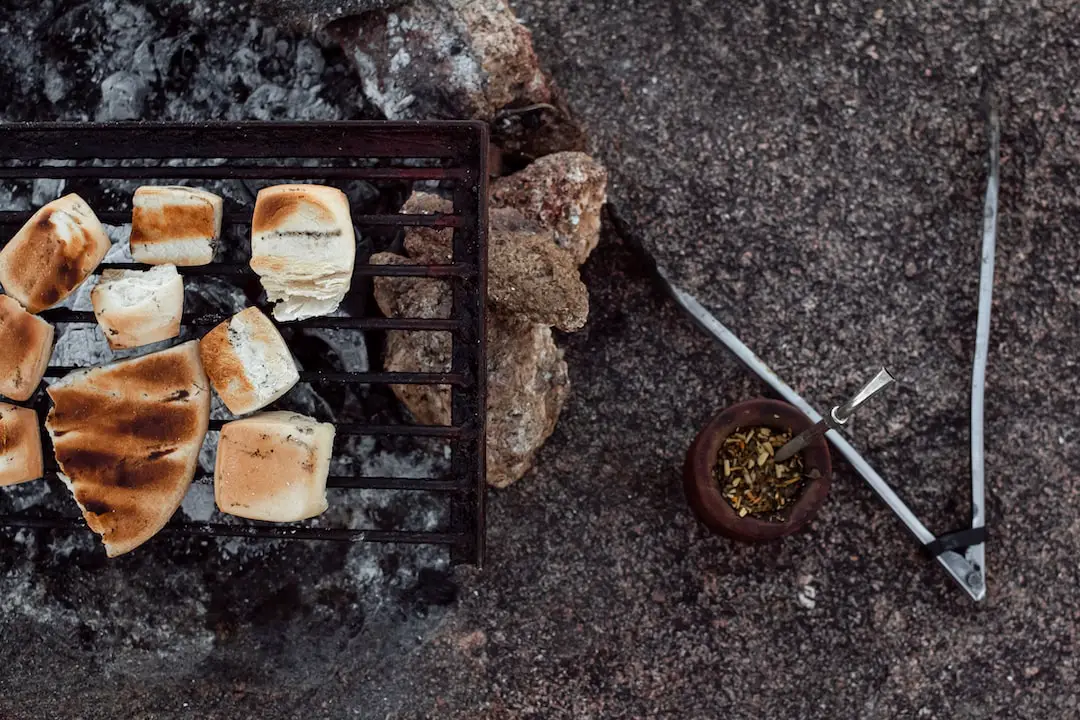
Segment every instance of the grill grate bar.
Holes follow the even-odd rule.
[[[306,320],[284,323],[276,323],[281,327],[328,328],[371,330],[447,331],[451,332],[458,331],[461,327],[461,322],[455,319],[437,319],[328,317],[319,317]],[[63,308],[40,312],[40,317],[52,323],[74,323],[93,324],[97,322],[92,311],[75,311]],[[202,315],[183,315],[182,324],[187,326],[206,327],[215,326],[232,316],[225,314],[206,314]]]
[[[436,181],[463,180],[468,178],[468,170],[461,168],[373,168],[241,166],[215,166],[149,167],[110,166],[106,167],[60,167],[50,166],[28,167],[0,167],[0,179],[166,179],[217,180],[240,179],[318,181],[338,179],[351,180],[369,180]]]
[[[318,382],[368,384],[393,384],[410,385],[423,384],[444,385],[468,387],[472,382],[469,378],[459,373],[383,372],[340,372],[306,371],[300,373],[300,382]],[[82,368],[65,366],[50,366],[45,373],[46,377],[63,377],[73,371]]]
[[[462,491],[463,487],[461,483],[453,480],[444,480],[420,478],[380,477],[348,476],[329,476],[327,483],[327,488],[348,489],[362,489],[433,492],[437,493],[456,492]],[[196,477],[196,483],[203,484],[212,484],[213,475],[203,474]]]
[[[375,476],[331,476],[327,480],[327,488],[409,491],[418,491],[438,493],[459,492],[465,489],[461,483],[453,480]],[[194,484],[212,485],[214,475],[200,472],[195,475]],[[60,468],[54,460],[46,460],[44,469],[55,478]]]
[[[339,436],[379,436],[420,437],[450,439],[464,439],[474,437],[475,431],[470,428],[458,426],[417,425],[384,425],[360,423],[336,423],[335,427]],[[210,420],[209,427],[210,431],[220,431],[226,420]]]
[[[475,266],[467,264],[448,264],[444,265],[358,265],[354,268],[353,277],[474,277],[477,271]],[[206,266],[178,267],[178,272],[185,276],[219,276],[255,278],[257,274],[246,264],[227,264],[223,263]],[[98,274],[105,269],[146,269],[151,266],[138,263],[101,263],[94,274]]]
[[[364,542],[459,545],[468,543],[468,536],[461,534],[425,531],[396,531],[344,528],[329,528],[295,525],[266,525],[262,524],[234,525],[219,523],[179,523],[171,522],[162,528],[162,532],[185,535],[224,537],[238,537],[289,540],[326,540],[346,542]],[[46,517],[42,518],[10,516],[5,519],[5,525],[17,528],[79,530],[90,531],[82,518],[64,517]]]

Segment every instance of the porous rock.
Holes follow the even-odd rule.
[[[488,302],[494,311],[504,315],[519,316],[533,322],[567,331],[577,330],[584,326],[588,315],[588,293],[578,271],[573,255],[557,246],[553,231],[544,229],[513,208],[498,208],[491,211],[489,217],[489,267]],[[422,263],[450,263],[452,258],[452,230],[448,228],[411,227],[406,230],[404,244],[410,260]],[[398,312],[392,307],[421,292],[432,293],[433,281],[412,279],[396,281],[396,286],[381,278],[376,281],[376,294],[382,293],[391,314]],[[452,213],[453,207],[449,200],[430,193],[414,192],[402,208],[403,213],[417,214]],[[399,256],[394,255],[379,261],[398,263],[405,261]],[[392,286],[394,295],[388,295]]]
[[[373,284],[375,299],[381,311],[388,317],[431,318],[446,318],[450,316],[452,298],[450,286],[446,281],[422,278],[376,277]],[[393,372],[448,372],[451,368],[452,337],[450,333],[434,331],[412,331],[392,330],[387,333],[384,363],[386,370]],[[450,390],[449,386],[415,385],[394,385],[390,388],[420,424],[449,425],[451,421]],[[369,261],[376,265],[392,265],[415,264],[416,260],[386,252],[373,255]]]
[[[331,24],[326,31],[355,63],[366,97],[390,119],[472,118],[492,121],[502,107],[548,103],[552,97],[550,87],[538,64],[529,31],[520,24],[504,0],[417,0],[391,10],[377,10]]]
[[[545,231],[528,221],[515,210],[503,209],[491,213],[488,296],[488,302],[498,314],[520,318],[545,326],[553,326],[565,331],[574,331],[582,328],[587,320],[589,307],[587,289],[581,279],[574,256],[555,245],[551,230]]]
[[[452,248],[453,232],[452,228],[435,228],[411,226],[405,232],[404,245],[408,256],[422,263],[443,264],[452,262]],[[433,214],[444,213],[448,214],[453,212],[453,204],[450,200],[434,194],[415,190],[401,208],[401,212],[407,214]]]
[[[570,251],[579,264],[585,261],[599,241],[601,207],[606,200],[608,173],[602,165],[587,154],[579,152],[560,152],[540,158],[521,171],[496,180],[492,185],[491,200],[494,207],[512,207],[540,225],[553,231],[558,245]]]
[[[376,301],[383,313],[389,317],[399,317],[444,319],[450,317],[451,307],[451,296],[449,287],[445,281],[425,278],[402,277],[376,277],[374,284],[374,292]],[[417,264],[416,260],[387,252],[372,255],[370,262],[377,265],[394,265]]]
[[[500,209],[492,212],[491,272],[489,277],[487,441],[487,471],[489,484],[503,488],[518,479],[532,466],[535,455],[554,429],[569,390],[568,368],[548,326],[580,327],[587,315],[587,293],[570,254],[556,246],[550,236],[514,210]],[[451,305],[451,289],[446,280],[378,277],[373,284],[376,302],[387,317],[448,318]],[[450,370],[452,341],[450,333],[399,331],[388,332],[384,364],[389,372],[440,372]],[[391,389],[420,424],[447,425],[451,423],[450,389],[446,386],[396,385]],[[371,257],[372,264],[403,264],[446,261],[449,239],[443,230],[409,228],[405,245],[412,258],[382,252]],[[413,195],[402,210],[418,213],[448,211],[448,202],[434,195]]]
[[[505,487],[520,478],[532,467],[536,454],[553,432],[569,392],[568,368],[561,351],[556,345],[550,328],[521,319],[492,314],[488,324],[487,473],[488,483],[496,487]]]
[[[562,352],[556,345],[550,328],[522,319],[492,313],[488,321],[487,479],[492,486],[505,487],[522,477],[531,467],[539,449],[553,432],[569,391],[568,370]],[[450,333],[393,331],[388,334],[384,367],[390,372],[437,372],[450,370],[451,338]],[[436,425],[451,425],[450,389],[446,386],[396,385],[392,390],[419,423]]]

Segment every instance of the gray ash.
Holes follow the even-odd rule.
[[[324,47],[306,36],[284,32],[252,16],[248,2],[125,2],[81,2],[62,0],[58,2],[15,3],[16,9],[0,18],[0,118],[7,120],[87,120],[160,119],[164,120],[249,119],[355,119],[369,116],[357,87],[345,81],[350,75],[341,51]]]

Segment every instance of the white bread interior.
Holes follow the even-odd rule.
[[[177,510],[193,479],[209,420],[211,392],[194,340],[157,352],[103,366],[73,371],[47,389],[54,405],[45,423],[54,443],[57,461],[90,528],[101,536],[109,558],[130,551],[157,533]]]
[[[5,295],[0,295],[0,395],[19,401],[28,400],[38,387],[51,357],[55,329],[46,321],[25,311],[18,301]]]
[[[132,348],[177,337],[180,331],[184,299],[184,282],[174,265],[162,265],[146,270],[105,270],[91,294],[91,298],[96,318],[111,348],[115,349]]]
[[[68,194],[47,204],[38,210],[0,251],[0,284],[6,293],[17,300],[31,313],[37,313],[54,306],[70,295],[98,266],[111,246],[110,240],[95,214],[82,198],[75,194]]]
[[[251,307],[238,313],[209,332],[200,342],[200,353],[210,381],[230,412],[241,415],[257,411],[274,402],[290,390],[299,381],[299,374],[295,361],[284,340],[270,319],[257,308]]]
[[[263,413],[225,424],[220,436],[215,469],[215,502],[222,512],[245,518],[273,522],[294,522],[317,516],[327,509],[326,486],[335,432],[334,426],[297,413],[280,411]]]
[[[350,289],[355,257],[355,237],[347,196],[340,190],[328,186],[295,184],[266,187],[258,193],[253,217],[251,267],[260,276],[270,301],[276,303],[272,313],[281,322],[331,314],[338,307]]]
[[[43,476],[43,466],[42,447],[37,414],[33,410],[0,402],[0,486],[7,486],[38,479]]]
[[[179,266],[205,265],[212,262],[221,232],[223,201],[218,195],[201,189],[181,186],[142,186],[134,193],[130,245],[132,257],[138,262],[152,265],[171,264]]]

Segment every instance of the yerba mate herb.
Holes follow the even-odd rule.
[[[783,521],[802,491],[807,479],[804,475],[802,457],[798,453],[784,463],[775,463],[774,452],[792,439],[791,432],[780,433],[764,427],[740,428],[726,438],[719,451],[714,473],[721,489],[721,493],[740,517],[752,516],[771,521]]]

